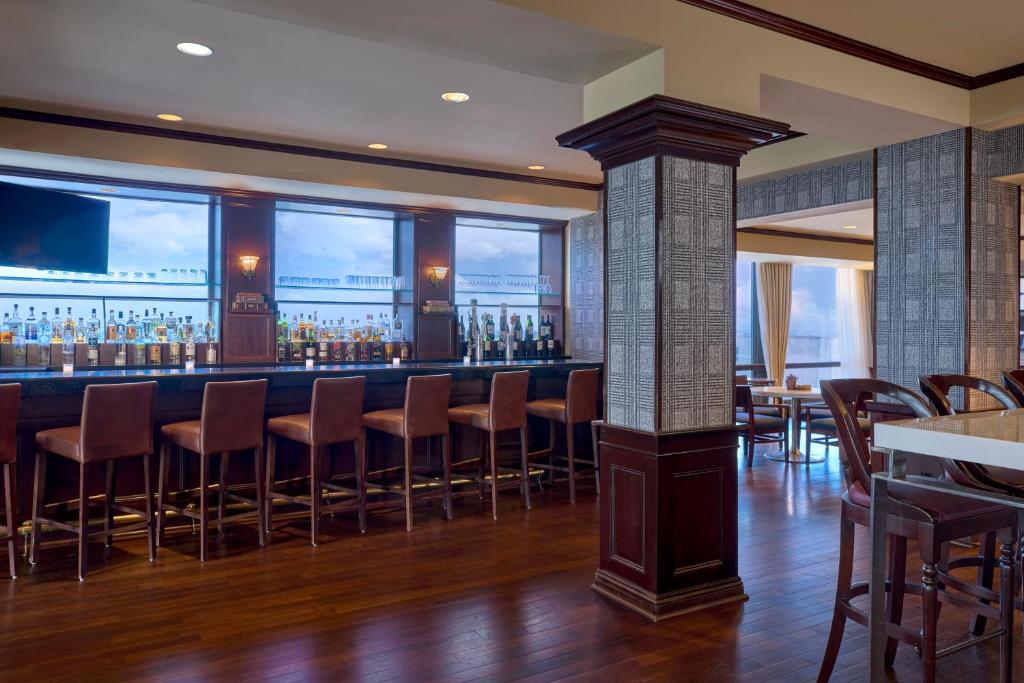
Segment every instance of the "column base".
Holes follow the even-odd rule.
[[[600,595],[655,622],[726,604],[744,602],[749,599],[745,593],[742,581],[738,576],[697,586],[667,592],[659,594],[648,591],[607,571],[598,568],[591,589]]]

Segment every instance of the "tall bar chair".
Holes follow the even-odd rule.
[[[386,491],[403,496],[405,500],[406,528],[408,532],[412,531],[413,518],[412,503],[414,479],[433,482],[436,478],[413,473],[412,446],[415,439],[428,438],[428,445],[434,436],[440,436],[442,441],[442,460],[445,514],[448,520],[452,519],[450,441],[448,419],[448,403],[450,395],[451,375],[434,375],[412,376],[407,379],[404,408],[373,411],[363,415],[363,427],[401,438],[404,443],[404,482],[399,485],[379,485]]]
[[[580,476],[595,475],[595,487],[599,476],[598,452],[593,453],[593,461],[576,458],[574,432],[577,423],[589,424],[597,418],[597,397],[600,380],[600,368],[573,370],[569,375],[565,399],[551,398],[534,400],[526,404],[527,414],[550,421],[549,449],[528,455],[529,465],[548,471],[553,476],[555,472],[568,473],[570,500],[574,505],[576,498],[576,479]],[[565,425],[566,453],[564,457],[555,455],[556,424]],[[576,464],[590,465],[592,469],[581,472],[576,471]],[[538,461],[534,458],[547,456],[547,461]],[[556,458],[565,461],[565,465],[558,464]]]
[[[162,546],[166,510],[172,510],[183,516],[200,521],[200,560],[205,563],[208,559],[209,499],[210,488],[209,473],[211,458],[219,453],[218,509],[217,524],[220,530],[225,520],[226,501],[231,500],[253,506],[256,510],[233,515],[231,521],[242,521],[253,516],[257,517],[259,546],[265,545],[264,459],[263,424],[267,379],[240,381],[210,382],[205,385],[200,420],[186,421],[161,426],[162,441],[158,490],[157,541]],[[187,451],[196,454],[200,463],[199,512],[170,504],[167,487],[171,446],[177,447],[182,457]],[[230,453],[253,450],[254,460],[256,500],[228,493],[227,475]]]
[[[43,526],[75,533],[78,538],[78,579],[84,581],[87,569],[87,546],[89,537],[102,536],[108,548],[113,544],[113,511],[117,511],[142,517],[143,521],[124,525],[117,530],[123,532],[146,528],[150,562],[155,560],[154,516],[150,474],[153,450],[153,430],[156,381],[123,384],[89,385],[85,389],[81,420],[79,425],[41,431],[36,434],[36,454],[30,561],[34,565],[38,563],[40,534]],[[79,464],[78,525],[44,517],[47,458],[48,454],[60,455]],[[117,467],[123,460],[142,458],[145,488],[145,511],[115,503],[115,492]],[[87,489],[87,470],[100,465],[106,466],[106,482],[103,530],[89,532],[88,516],[90,500]]]
[[[17,480],[16,470],[17,452],[17,435],[16,430],[21,388],[21,384],[2,384],[0,388],[0,464],[3,468],[3,479],[5,510],[5,521],[3,529],[0,529],[0,539],[6,540],[9,562],[10,579],[15,579],[17,575],[17,526],[14,511],[14,487]]]
[[[527,449],[526,410],[529,381],[529,371],[497,372],[492,378],[489,403],[468,404],[447,409],[449,422],[471,427],[487,433],[490,477],[481,475],[477,480],[483,485],[490,485],[492,517],[497,518],[498,471],[517,471],[521,476],[520,487],[527,509],[531,508],[529,485],[529,467]],[[516,470],[498,467],[497,433],[504,431],[518,430],[520,445],[520,468]]]
[[[310,510],[311,544],[318,546],[320,518],[323,510],[334,510],[349,503],[345,502],[324,506],[321,502],[323,489],[357,494],[359,529],[365,533],[365,491],[364,480],[366,472],[365,441],[361,420],[366,376],[341,378],[319,378],[314,381],[310,412],[272,418],[267,422],[268,436],[266,516],[268,540],[270,536],[273,500],[277,499],[308,506]],[[275,491],[275,467],[278,441],[281,437],[308,446],[310,466],[310,490],[309,500]],[[348,443],[354,443],[356,489],[339,486],[325,480],[322,468],[322,457],[330,446]]]
[[[895,482],[890,484],[890,511],[886,524],[890,548],[886,608],[888,642],[885,654],[886,665],[891,667],[900,641],[920,648],[924,681],[934,681],[937,657],[936,636],[940,602],[958,605],[987,618],[999,620],[1000,628],[989,635],[1000,637],[1000,665],[1008,665],[1012,649],[1015,547],[1018,535],[1017,513],[1010,508],[951,494],[932,492]],[[890,398],[909,407],[917,417],[931,417],[937,412],[917,393],[891,383],[868,379],[822,380],[821,392],[838,425],[839,447],[846,487],[842,500],[840,524],[840,552],[835,607],[818,681],[828,681],[834,668],[847,618],[867,627],[869,614],[851,601],[868,593],[868,582],[852,583],[855,525],[871,526],[871,452],[856,419],[856,406],[865,396]],[[945,546],[954,539],[997,532],[1001,535],[1000,590],[997,596],[988,586],[973,585],[944,573]],[[921,596],[923,619],[921,630],[910,630],[902,625],[903,599],[906,592]],[[907,539],[916,539],[923,564],[921,585],[905,582]],[[961,473],[960,461],[942,461],[949,474]],[[942,653],[951,653],[980,640],[976,637],[945,649]],[[965,558],[961,566],[980,566],[980,558]],[[998,610],[988,605],[989,601],[999,601]]]

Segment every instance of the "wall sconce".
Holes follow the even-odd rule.
[[[244,277],[248,279],[252,279],[254,275],[256,267],[259,261],[260,257],[255,255],[243,255],[238,257],[241,267],[241,271]]]
[[[449,269],[448,267],[440,266],[432,266],[429,276],[429,281],[435,286],[439,286],[441,282],[446,279]]]

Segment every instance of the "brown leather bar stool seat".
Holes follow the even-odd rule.
[[[4,526],[0,531],[0,539],[6,540],[8,554],[10,578],[14,579],[17,575],[17,527],[14,511],[14,501],[13,492],[17,476],[16,472],[17,450],[17,435],[16,430],[21,388],[21,384],[2,384],[0,388],[0,464],[3,468],[3,478],[5,514]]]
[[[553,476],[555,472],[568,473],[570,501],[575,504],[575,483],[578,476],[587,476],[592,472],[595,478],[595,487],[598,487],[599,472],[598,453],[593,452],[593,460],[577,459],[575,451],[574,428],[579,423],[590,423],[597,418],[597,396],[600,378],[600,369],[573,370],[569,376],[565,399],[549,398],[530,401],[525,405],[528,414],[551,422],[549,446],[547,450],[529,454],[529,465],[548,471]],[[562,457],[555,454],[556,423],[564,425],[566,437],[566,455]],[[593,469],[581,472],[576,471],[575,464],[590,464]],[[547,462],[540,462],[535,459],[547,455]],[[559,460],[565,460],[565,465],[559,464]]]
[[[126,532],[143,528],[147,530],[150,562],[155,559],[154,517],[150,475],[153,444],[154,399],[157,386],[156,381],[124,384],[88,385],[85,391],[80,425],[41,431],[36,434],[36,454],[30,561],[33,565],[38,562],[40,534],[43,526],[76,533],[78,540],[78,580],[85,580],[87,564],[87,544],[90,537],[103,536],[108,547],[113,543],[113,511],[140,516],[143,521],[122,526],[117,531]],[[44,517],[47,458],[48,454],[60,455],[79,464],[78,524],[74,525]],[[145,511],[117,504],[115,500],[117,466],[121,461],[132,458],[142,458],[145,489]],[[103,531],[88,531],[89,496],[87,489],[87,470],[98,465],[106,465],[105,515]]]
[[[350,504],[346,501],[326,506],[321,505],[323,489],[356,494],[360,531],[365,533],[365,445],[362,416],[365,376],[342,378],[319,378],[314,381],[310,412],[271,418],[268,422],[267,503],[266,514],[268,541],[274,499],[310,506],[311,545],[319,545],[319,521],[323,510],[333,510]],[[308,447],[310,464],[310,491],[309,500],[275,491],[275,464],[279,437],[300,443]],[[331,445],[354,443],[356,489],[343,487],[330,482],[323,476],[322,457]]]
[[[412,465],[412,444],[415,439],[428,438],[428,453],[430,440],[436,435],[442,438],[442,461],[445,513],[448,520],[452,519],[450,442],[447,409],[450,393],[451,375],[436,375],[410,376],[407,381],[404,408],[367,412],[361,417],[364,428],[375,430],[402,439],[404,443],[404,482],[398,485],[378,485],[386,491],[405,497],[406,527],[411,533],[413,518],[412,507],[413,479],[435,483],[437,478],[414,473]],[[363,486],[367,486],[364,478]]]
[[[208,559],[209,497],[210,490],[209,465],[213,455],[219,454],[220,475],[218,481],[218,529],[222,529],[228,499],[255,507],[252,511],[232,515],[231,522],[243,521],[253,516],[257,517],[259,546],[263,547],[265,542],[264,493],[263,420],[267,380],[210,382],[205,385],[200,419],[169,424],[161,427],[160,470],[158,488],[157,543],[162,546],[166,511],[170,510],[200,522],[200,560],[204,562]],[[169,503],[168,483],[170,460],[170,449],[177,446],[182,459],[187,451],[196,454],[200,459],[199,512]],[[256,500],[227,492],[229,453],[249,450],[254,452],[255,486]]]
[[[448,420],[486,432],[488,436],[490,472],[489,477],[483,474],[483,453],[480,459],[480,472],[476,478],[480,486],[489,485],[491,489],[492,517],[497,520],[498,471],[517,472],[520,476],[520,487],[527,509],[531,507],[530,502],[526,423],[526,407],[529,383],[529,371],[497,372],[492,378],[489,404],[469,404],[448,409]],[[500,468],[498,464],[497,434],[501,431],[518,430],[520,442],[520,469]]]

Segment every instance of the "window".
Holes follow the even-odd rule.
[[[748,365],[754,363],[754,352],[755,344],[759,342],[759,332],[755,318],[757,304],[753,284],[755,263],[747,261],[737,261],[736,266],[736,365]]]
[[[149,310],[152,315],[162,314],[180,319],[190,315],[197,324],[211,319],[216,326],[217,305],[212,295],[210,239],[210,197],[202,195],[15,177],[0,177],[0,181],[73,192],[110,202],[110,220],[108,273],[102,274],[39,270],[28,268],[0,267],[0,304],[5,312],[12,312],[15,304],[19,304],[19,315],[24,320],[32,307],[38,319],[44,311],[51,317],[58,307],[62,318],[70,306],[74,318],[89,319],[93,308],[101,320],[123,313],[126,321],[131,311],[138,320]]]
[[[787,358],[787,365],[799,363],[823,363],[839,361],[839,333],[836,291],[836,268],[797,265],[793,267],[791,312]],[[801,383],[817,384],[819,380],[832,378],[839,368],[833,367],[819,368],[798,368],[792,370]]]
[[[455,249],[455,302],[458,314],[468,333],[471,299],[477,299],[479,323],[485,313],[492,315],[496,325],[500,319],[500,304],[507,304],[510,323],[512,314],[519,314],[524,331],[529,320],[533,321],[535,334],[540,324],[540,294],[557,294],[558,284],[541,274],[540,243],[540,227],[536,224],[477,219],[457,218]]]
[[[392,317],[396,292],[411,289],[411,284],[395,274],[395,246],[396,214],[389,211],[376,211],[334,206],[279,202],[277,206],[275,242],[275,291],[280,311],[290,320],[301,315],[308,319],[316,315],[319,322],[344,327],[363,322],[371,314],[375,320],[382,314]]]

